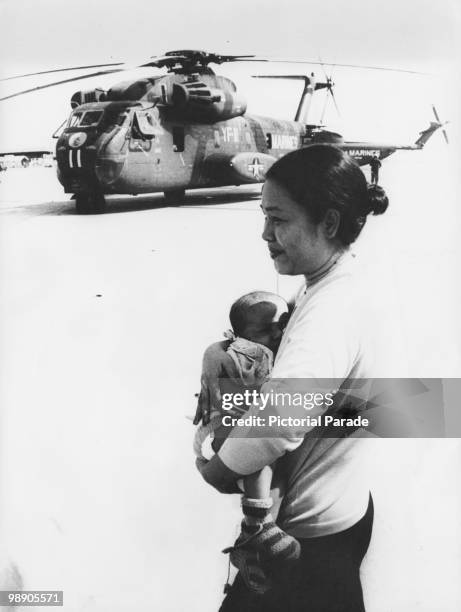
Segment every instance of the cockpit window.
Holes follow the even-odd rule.
[[[73,113],[70,117],[68,124],[68,127],[73,127],[78,126],[82,117],[82,113]]]
[[[69,122],[68,127],[87,126],[92,126],[98,124],[103,114],[103,110],[99,110],[95,111],[76,112],[71,115]]]
[[[81,126],[87,126],[94,125],[98,124],[103,114],[103,111],[88,111],[86,112],[85,112],[80,123]]]

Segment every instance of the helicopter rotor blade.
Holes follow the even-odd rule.
[[[260,57],[255,55],[221,55],[202,51],[186,50],[169,52],[162,56],[153,57],[151,61],[137,65],[136,68],[146,67],[154,67],[158,68],[167,67],[173,70],[176,64],[190,64],[195,62],[199,65],[205,66],[209,63],[240,62],[254,62],[321,65],[325,71],[323,61],[283,58]],[[92,73],[26,89],[0,98],[1,102],[18,96],[74,81],[131,69],[136,67],[121,63],[106,64],[72,67],[8,77],[0,80],[5,81],[25,77],[53,73],[97,67],[116,66],[124,66],[124,68],[115,68]],[[395,68],[341,63],[334,63],[330,66],[349,67],[353,68],[408,73],[421,75],[426,73]],[[331,78],[326,80],[330,85],[329,89],[339,115],[339,109],[331,89]]]
[[[0,81],[7,81],[22,78],[47,74],[69,71],[88,69],[117,66],[124,65],[121,61],[117,63],[108,63],[92,65],[82,66],[68,67],[64,68],[41,71],[37,72],[24,74],[1,78]]]
[[[388,67],[356,64],[340,63],[331,63],[330,66],[344,67],[357,69],[376,70],[380,71],[397,72],[419,75],[429,75],[430,73],[412,70]],[[312,60],[306,60],[283,58],[275,58],[254,56],[253,58],[237,60],[237,61],[248,62],[259,62],[282,63],[316,65],[323,65],[323,62]]]
[[[166,67],[171,67],[178,63],[190,63],[195,61],[199,64],[206,65],[210,63],[221,64],[226,62],[245,61],[251,61],[251,58],[256,57],[253,55],[224,55],[195,50],[185,50],[181,51],[171,51],[162,56],[153,56],[149,62],[142,64],[142,66]]]
[[[287,80],[285,79],[301,80],[305,81],[307,77],[306,77],[302,75],[252,75],[252,78],[269,79],[282,79]]]
[[[188,54],[195,53],[198,57],[202,56],[205,61],[220,64],[226,62],[234,62],[238,61],[247,62],[265,62],[320,65],[326,77],[325,63],[319,55],[318,60],[281,58],[251,55],[224,55],[204,52],[178,51],[173,51],[161,56],[153,56],[150,61],[141,64],[137,67],[160,67],[172,65],[178,62],[191,60]],[[0,81],[5,81],[28,77],[61,72],[97,68],[103,68],[127,65],[122,62],[115,62],[62,68],[28,73],[1,78]],[[379,70],[408,73],[413,74],[428,74],[426,73],[410,70],[379,66],[371,66],[358,64],[334,63],[328,63],[332,68],[337,66],[373,70]]]
[[[71,67],[21,75],[18,75],[0,80],[10,80],[23,77],[83,69],[111,66],[125,66],[122,68],[116,68],[92,73],[26,89],[0,98],[0,102],[33,92],[63,84],[75,81],[93,77],[137,68],[150,67],[160,68],[167,67],[171,68],[178,64],[190,62],[194,57],[206,64],[209,62],[220,63],[234,61],[239,61],[241,58],[247,60],[254,56],[220,55],[197,51],[174,51],[161,56],[153,57],[150,61],[133,66],[123,63],[106,64]]]
[[[0,98],[0,102],[1,101],[14,98],[25,94],[30,93],[52,87],[63,84],[94,77],[123,71],[123,69],[114,69],[110,70],[99,71],[94,73],[62,80],[47,84],[31,88],[5,96]]]
[[[139,65],[139,67],[155,67],[159,68],[167,66],[173,66],[179,62],[189,59],[185,56],[177,55],[173,55],[169,56],[165,55],[163,56],[154,57],[149,61]]]
[[[256,56],[252,55],[214,55],[213,53],[214,59],[215,57],[217,61],[213,60],[211,60],[212,62],[220,64],[225,62],[244,61],[250,61]]]

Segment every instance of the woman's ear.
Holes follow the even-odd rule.
[[[341,218],[341,214],[338,210],[333,208],[329,208],[326,213],[321,223],[325,237],[329,239],[335,238],[337,234]]]

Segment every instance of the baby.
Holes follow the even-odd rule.
[[[226,335],[230,341],[227,352],[234,362],[238,378],[231,383],[237,382],[238,392],[249,388],[258,390],[271,373],[274,356],[278,348],[284,327],[289,317],[287,304],[284,299],[273,293],[259,291],[244,295],[232,305],[229,316],[232,328]],[[271,490],[273,471],[272,466],[266,466],[260,471],[243,478],[242,510],[244,515],[241,532],[233,547],[223,550],[230,553],[230,560],[240,571],[248,587],[259,593],[264,593],[269,587],[269,582],[261,567],[261,560],[282,559],[294,559],[299,556],[300,548],[298,541],[277,526],[271,513],[273,505]],[[210,407],[211,413],[210,424],[197,427],[194,443],[194,449],[197,456],[202,456],[202,446],[209,436],[213,436],[212,449],[217,453],[231,429],[222,425],[222,418],[225,413]],[[233,408],[233,414],[242,408]]]

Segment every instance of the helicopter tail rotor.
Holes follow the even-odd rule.
[[[328,75],[323,62],[319,56],[319,64],[321,65],[325,78],[325,83],[320,86],[326,89],[326,94],[321,116],[320,123],[323,124],[323,122],[330,97],[332,100],[339,118],[341,118],[341,114],[336,99],[334,92],[333,72],[337,64],[331,64],[331,70],[330,75]]]
[[[332,99],[337,113],[339,117],[340,119],[341,117],[341,112],[340,112],[338,104],[337,104],[335,95],[333,89],[330,88],[329,91],[330,94]]]
[[[442,133],[447,144],[449,144],[449,141],[447,133],[444,127],[442,127],[448,123],[449,122],[444,122],[442,123],[440,119],[437,111],[434,105],[432,105],[432,109],[437,122],[440,126],[442,131]]]
[[[444,127],[448,122],[441,122],[437,111],[434,105],[432,105],[432,108],[436,121],[431,121],[430,126],[426,129],[420,132],[419,136],[412,148],[422,149],[431,137],[437,130],[441,129],[445,140],[447,144],[449,143],[447,134]]]

